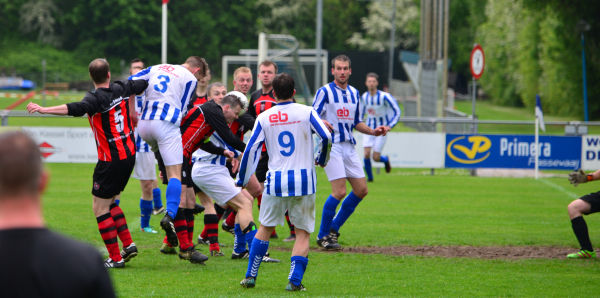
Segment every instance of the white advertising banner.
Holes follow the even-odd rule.
[[[581,163],[582,169],[587,170],[592,170],[594,171],[600,169],[600,135],[586,135],[582,137],[582,143],[581,150],[582,148],[581,159]]]
[[[445,154],[445,133],[407,133],[391,132],[387,134],[387,141],[383,148],[383,155],[389,156],[392,167],[407,168],[444,168]],[[362,143],[364,137],[361,133],[354,131],[354,135],[357,141],[356,149],[361,159],[365,157]],[[383,163],[374,162],[372,167],[383,167]]]
[[[54,163],[97,163],[97,151],[94,137],[91,129],[82,127],[22,127],[21,129],[29,134],[39,144],[41,152],[44,158],[45,162]]]

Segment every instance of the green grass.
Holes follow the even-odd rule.
[[[472,177],[464,170],[437,170],[433,177],[423,170],[395,170],[390,174],[375,175],[376,182],[369,184],[369,194],[341,230],[340,243],[344,246],[447,245],[497,246],[520,245],[577,247],[566,211],[566,205],[576,197],[597,190],[597,184],[589,183],[572,189],[564,177],[548,178],[538,181],[528,178],[494,178]],[[310,260],[303,282],[308,289],[303,295],[336,296],[596,296],[600,288],[594,277],[600,273],[598,262],[560,259],[493,260],[412,256],[393,256],[377,254],[328,253],[320,252],[313,241],[311,245]],[[230,260],[233,236],[220,231],[220,241],[228,245],[224,250],[226,257],[209,259],[204,266],[192,264],[158,252],[163,235],[139,233],[139,181],[131,179],[121,198],[121,205],[126,215],[134,239],[140,250],[140,255],[131,261],[124,270],[110,270],[112,278],[119,296],[231,296],[236,295],[277,296],[289,294],[283,290],[287,282],[291,244],[277,240],[271,241],[271,255],[282,260],[281,264],[262,264],[256,289],[243,290],[238,284],[246,270],[246,261]],[[51,177],[50,186],[44,198],[44,213],[49,227],[99,247],[103,246],[91,208],[91,179],[93,164],[47,164]],[[322,205],[330,190],[323,171],[318,169],[316,230],[319,226]],[[600,217],[590,215],[587,219],[592,242],[600,242]],[[281,239],[287,236],[287,228],[277,227]],[[150,224],[156,228],[161,217],[153,216]],[[202,229],[202,218],[196,218],[196,232]],[[206,247],[200,247],[206,253]]]
[[[54,117],[50,120],[46,117],[33,116],[29,117],[8,117],[8,126],[54,126],[77,127],[84,127],[89,126],[89,122],[86,117]],[[31,100],[27,100],[13,109],[19,111],[25,111],[28,103],[33,102],[45,106],[52,106],[64,104],[75,101],[80,101],[86,93],[84,92],[76,92],[67,91],[59,93],[58,97],[50,95],[47,96],[44,104],[43,100],[38,96]],[[0,110],[4,109],[18,100],[15,98],[10,98],[0,97]],[[12,93],[25,94],[28,92],[18,91],[4,91],[0,93]]]

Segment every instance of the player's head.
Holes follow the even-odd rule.
[[[107,60],[103,58],[96,58],[90,62],[89,66],[89,70],[90,76],[92,80],[95,84],[100,84],[108,82],[110,79],[110,73],[109,64]]]
[[[220,103],[221,99],[227,94],[227,92],[226,88],[223,83],[219,82],[214,82],[216,83],[211,83],[207,88],[207,95],[209,100],[213,100],[218,103]]]
[[[336,83],[340,85],[346,85],[351,74],[351,61],[348,56],[341,54],[343,55],[339,55],[332,59],[331,64],[332,68],[331,69],[332,74]]]
[[[240,112],[241,112],[242,108],[242,104],[240,100],[237,96],[230,94],[222,98],[220,105],[223,109],[223,111],[225,118],[228,123],[230,123],[237,119]]]
[[[186,59],[186,60],[183,65],[185,67],[195,76],[197,80],[200,80],[205,76],[208,69],[208,65],[205,59],[201,57],[197,56],[191,56]]]
[[[292,98],[295,92],[295,85],[294,80],[289,74],[285,73],[281,73],[276,76],[273,81],[273,88],[274,94],[278,101],[287,100]]]
[[[246,67],[239,67],[234,71],[233,80],[234,90],[237,91],[241,92],[244,94],[248,94],[253,84],[253,80],[252,75],[250,68]]]
[[[247,110],[248,104],[248,99],[246,95],[238,91],[234,91],[227,92],[226,96],[231,95],[236,96],[239,100],[241,104],[241,109],[245,111]]]
[[[365,84],[369,91],[373,91],[377,90],[378,84],[378,80],[379,76],[375,73],[373,72],[369,72],[371,73],[367,73],[366,78]]]
[[[135,58],[130,61],[130,67],[129,71],[130,75],[136,74],[137,73],[143,69],[145,68],[144,62],[139,58]]]
[[[269,60],[265,60],[259,64],[258,71],[258,78],[263,86],[263,88],[269,88],[273,85],[272,84],[274,78],[277,73],[278,69],[277,65],[273,62]]]
[[[200,79],[198,81],[198,87],[201,88],[206,88],[209,84],[212,78],[211,72],[210,69],[207,69],[206,71],[206,75]]]
[[[31,137],[24,133],[19,131],[13,131],[0,134],[0,201],[12,199],[18,199],[27,197],[37,199],[46,186],[47,180],[47,175],[43,170],[41,154],[38,146]]]

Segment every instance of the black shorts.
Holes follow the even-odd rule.
[[[182,185],[184,185],[188,187],[193,187],[194,185],[191,174],[191,172],[193,164],[192,164],[190,159],[184,156],[183,158],[182,171],[181,175],[182,179],[181,181]]]
[[[264,183],[266,179],[266,174],[268,171],[268,165],[269,157],[267,152],[262,150],[261,155],[261,156],[259,160],[255,174],[257,178],[260,183]]]
[[[93,174],[93,183],[92,194],[97,197],[105,199],[110,199],[117,195],[124,190],[134,168],[135,162],[135,155],[124,160],[110,161],[111,162],[103,161],[98,161]]]
[[[598,192],[592,193],[582,196],[580,199],[590,204],[591,205],[590,212],[584,214],[587,214],[585,215],[600,211],[600,191]]]

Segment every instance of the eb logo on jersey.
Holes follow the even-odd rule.
[[[349,117],[349,110],[344,107],[345,108],[339,109],[338,109],[336,113],[337,113],[338,118],[345,118]]]
[[[486,136],[461,136],[454,139],[448,143],[446,150],[449,157],[456,162],[466,164],[476,164],[488,158],[490,154],[491,142]]]
[[[288,114],[286,113],[281,113],[281,111],[278,111],[277,114],[273,114],[269,115],[269,121],[272,123],[283,122],[287,122],[288,120]]]

